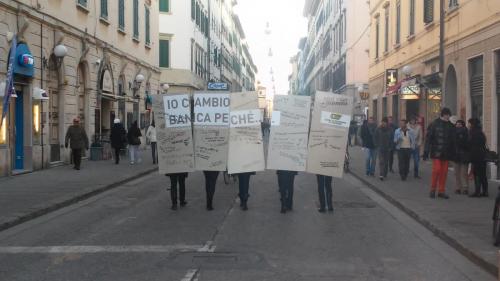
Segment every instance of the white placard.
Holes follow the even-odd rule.
[[[170,128],[181,127],[186,127],[191,126],[191,120],[190,101],[188,95],[170,95],[163,97],[166,127]]]
[[[325,111],[321,111],[321,118],[320,122],[323,124],[340,127],[347,128],[349,127],[351,119],[351,116],[349,115],[338,113],[334,113]]]
[[[281,116],[281,112],[279,111],[273,111],[272,114],[271,122],[271,126],[279,126],[280,124]]]
[[[231,111],[230,114],[230,127],[232,128],[243,127],[256,126],[260,126],[261,124],[261,113],[260,109],[250,109],[248,110]]]
[[[195,125],[212,126],[225,126],[229,125],[229,109],[230,101],[229,94],[223,93],[215,93],[211,94],[207,93],[196,93],[194,96],[194,121],[193,119]]]

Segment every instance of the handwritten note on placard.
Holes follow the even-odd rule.
[[[192,130],[190,124],[180,126],[179,118],[170,116],[179,114],[181,117],[184,113],[181,111],[175,112],[173,101],[177,101],[177,105],[184,100],[184,95],[174,95],[170,96],[162,95],[155,95],[153,98],[153,109],[155,113],[155,119],[157,131],[158,161],[160,174],[166,174],[186,172],[191,172],[195,169]],[[174,110],[167,114],[166,109],[170,108]],[[187,106],[189,109],[189,98]],[[166,104],[170,101],[170,105]]]
[[[209,93],[201,92],[194,94],[194,136],[195,166],[197,170],[212,171],[225,171],[227,167],[227,161],[229,134],[229,111],[230,99],[228,93]]]
[[[164,107],[163,111],[165,116],[166,127],[170,128],[183,127],[191,127],[191,119],[190,100],[188,95],[169,95],[163,97]]]
[[[311,173],[341,178],[343,175],[343,168],[347,144],[347,136],[352,113],[352,97],[324,92],[316,92],[312,116],[308,147],[307,171]]]
[[[242,93],[231,93],[230,116],[231,116],[230,125],[228,161],[228,172],[231,174],[247,172],[260,171],[265,170],[265,165],[262,134],[260,123],[260,111],[258,108],[258,97],[256,92],[244,92]]]
[[[270,134],[267,163],[267,169],[299,171],[305,171],[306,167],[308,147],[308,136],[310,113],[311,100],[309,96],[278,95],[274,97],[274,109],[272,117],[272,126]]]

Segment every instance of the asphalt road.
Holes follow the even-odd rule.
[[[237,189],[235,185],[224,185],[220,176],[214,203],[215,211],[205,211],[205,196],[202,173],[193,173],[188,177],[187,206],[177,211],[171,211],[166,177],[158,175],[148,176],[79,203],[0,233],[0,280],[162,280],[186,281],[193,280],[235,281],[274,280],[292,281],[297,280],[437,280],[441,281],[484,280],[495,280],[411,219],[350,176],[334,182],[335,213],[317,213],[317,197],[315,176],[302,173],[296,179],[294,211],[284,214],[279,214],[279,198],[275,172],[267,171],[252,177],[248,212],[241,211],[236,197]]]

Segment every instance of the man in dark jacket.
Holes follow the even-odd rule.
[[[73,124],[68,129],[65,138],[65,147],[68,148],[68,140],[72,151],[72,155],[73,159],[74,167],[75,170],[80,170],[82,151],[84,149],[89,150],[89,143],[87,135],[83,127],[80,126],[80,120],[77,118],[73,118]]]
[[[120,153],[123,148],[125,148],[126,140],[126,132],[123,126],[120,121],[120,119],[114,119],[114,124],[111,130],[110,139],[111,145],[114,150],[115,154],[115,164],[119,164],[120,158]]]
[[[380,180],[383,181],[387,177],[389,162],[389,154],[392,147],[392,131],[388,127],[388,120],[385,116],[382,120],[381,125],[377,129],[375,133],[374,141],[378,151],[379,166]]]
[[[362,144],[366,154],[366,175],[370,176],[374,176],[375,172],[375,168],[377,155],[376,147],[374,141],[374,136],[376,128],[376,125],[374,121],[373,117],[369,117],[368,121],[364,121],[364,122],[361,128],[361,136],[363,144]]]
[[[388,157],[389,172],[394,173],[393,167],[395,150],[396,150],[395,146],[393,142],[391,142],[391,145],[390,150],[388,155],[389,159]],[[388,118],[388,122],[387,126],[391,132],[392,134],[392,136],[390,137],[394,138],[394,134],[398,126],[395,124],[392,116],[389,116]]]
[[[449,161],[454,159],[455,143],[455,129],[453,125],[449,120],[451,116],[451,111],[447,108],[443,108],[441,112],[441,116],[432,122],[428,127],[426,137],[424,155],[423,159],[426,160],[430,157],[433,161],[433,162],[430,197],[435,199],[436,195],[436,190],[439,184],[438,198],[449,199],[445,192],[445,188],[448,170]]]

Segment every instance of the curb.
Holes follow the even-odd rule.
[[[429,221],[422,217],[412,210],[408,208],[401,203],[399,201],[383,191],[375,185],[366,180],[351,169],[349,172],[353,176],[388,201],[402,211],[411,217],[434,234],[469,260],[481,268],[495,277],[498,277],[499,270],[497,265],[486,260],[469,249],[435,225]]]
[[[79,194],[74,197],[53,204],[34,211],[30,213],[19,216],[9,221],[0,224],[0,232],[34,219],[55,211],[79,202],[102,193],[110,190],[129,182],[145,176],[150,174],[158,170],[156,166],[155,168],[149,169],[140,173],[119,181],[82,194]]]

